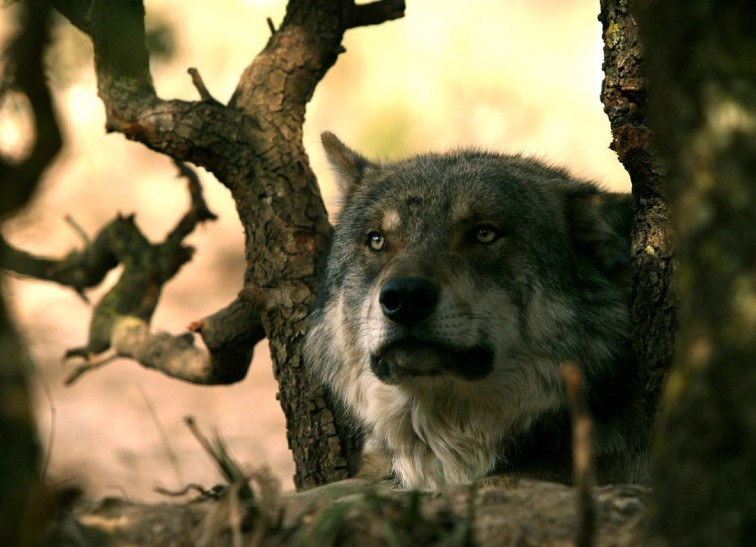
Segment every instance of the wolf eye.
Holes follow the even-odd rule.
[[[367,237],[367,242],[371,249],[375,251],[380,251],[384,249],[385,245],[385,240],[384,236],[379,232],[375,231],[369,233]]]
[[[489,225],[480,225],[475,227],[474,231],[475,241],[486,244],[494,241],[499,238],[500,234],[497,229]]]

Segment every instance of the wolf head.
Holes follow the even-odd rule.
[[[589,381],[597,385],[613,375],[618,354],[627,350],[628,318],[629,205],[626,196],[609,194],[532,159],[473,150],[422,155],[394,163],[372,162],[345,146],[332,133],[323,134],[323,143],[341,191],[341,205],[317,305],[304,346],[308,364],[391,454],[396,472],[404,482],[426,484],[416,474],[435,473],[435,482],[461,482],[491,471],[508,439],[531,428],[540,417],[565,407],[558,363],[569,358],[581,364]],[[402,470],[401,453],[410,439],[425,445],[436,471]],[[484,458],[470,455],[460,446],[471,443],[492,454]],[[391,418],[403,422],[393,429],[384,423]]]

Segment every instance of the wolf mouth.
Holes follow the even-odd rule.
[[[481,380],[489,375],[493,368],[493,351],[484,345],[467,348],[456,348],[411,337],[407,337],[384,346],[370,356],[370,369],[382,381],[389,384],[397,384],[408,378],[434,376],[446,374],[469,381]]]

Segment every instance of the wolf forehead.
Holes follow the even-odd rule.
[[[457,223],[494,221],[512,224],[498,227],[528,232],[539,227],[543,228],[541,219],[545,217],[557,221],[561,216],[559,210],[566,194],[586,184],[571,180],[566,172],[520,156],[510,156],[478,150],[463,150],[444,154],[427,154],[392,163],[368,163],[349,180],[340,179],[342,198],[341,211],[337,218],[338,224],[351,233],[361,230],[376,229],[387,232],[447,229]]]

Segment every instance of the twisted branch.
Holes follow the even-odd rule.
[[[192,332],[177,336],[150,332],[149,324],[159,299],[162,288],[192,256],[193,248],[183,245],[183,241],[199,223],[218,218],[208,208],[204,199],[199,179],[194,171],[181,162],[176,162],[180,176],[187,179],[191,206],[161,244],[152,244],[143,236],[132,216],[119,216],[102,228],[92,242],[60,259],[35,256],[13,247],[0,237],[0,266],[19,274],[55,282],[71,287],[83,296],[84,290],[99,284],[110,270],[121,264],[123,271],[117,282],[95,306],[90,326],[88,343],[82,347],[68,349],[66,359],[83,358],[67,378],[66,383],[71,384],[85,374],[103,366],[119,357],[133,358],[144,366],[190,382],[204,384],[226,384],[240,380],[245,376],[251,361],[253,347],[264,336],[256,308],[248,303],[237,302],[209,317],[192,324],[192,330],[203,336],[209,351],[195,347]]]

